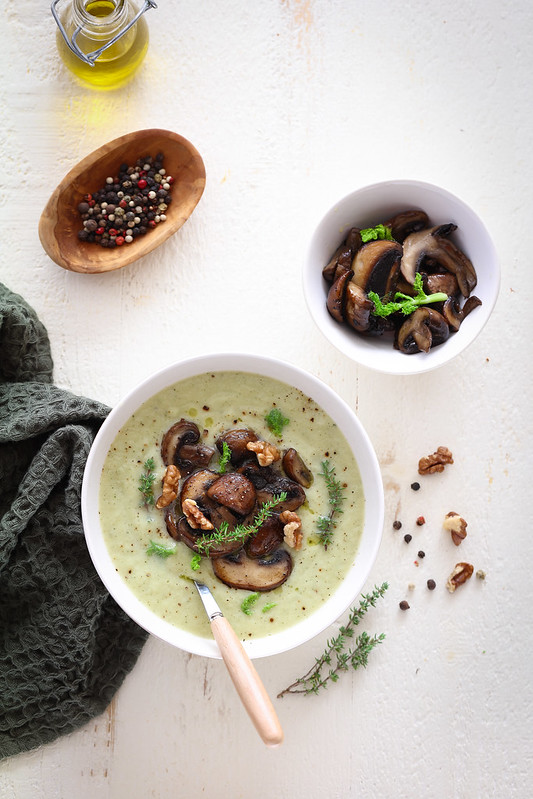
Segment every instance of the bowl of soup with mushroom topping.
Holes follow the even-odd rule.
[[[439,186],[412,180],[392,180],[362,187],[343,197],[324,214],[314,231],[305,258],[303,273],[304,291],[309,310],[318,327],[333,345],[356,363],[384,373],[406,375],[422,373],[446,364],[472,343],[488,321],[496,301],[500,283],[500,266],[489,232],[477,214],[465,202]]]
[[[154,635],[189,652],[216,658],[219,653],[193,579],[206,583],[252,658],[275,654],[299,645],[331,625],[354,602],[368,577],[378,551],[383,525],[383,491],[379,467],[372,445],[354,411],[324,383],[293,365],[273,359],[240,354],[221,354],[195,358],[169,366],[137,387],[112,410],[96,437],[87,461],[82,490],[82,514],[88,549],[98,573],[114,599],[137,623]]]

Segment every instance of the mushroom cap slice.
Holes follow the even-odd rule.
[[[187,499],[194,500],[203,514],[211,521],[214,527],[219,527],[223,522],[227,522],[232,528],[236,523],[236,517],[230,509],[219,504],[210,498],[207,492],[211,485],[219,478],[219,474],[210,470],[204,469],[192,473],[184,482],[180,494],[180,502],[182,503]]]
[[[202,502],[207,495],[207,490],[219,476],[216,472],[207,469],[203,469],[194,472],[185,480],[182,486],[180,497],[181,503],[187,499],[192,499],[198,503]]]
[[[471,295],[465,302],[461,309],[457,298],[451,296],[443,303],[442,313],[452,331],[456,332],[459,328],[461,324],[473,309],[483,304],[478,297]]]
[[[183,444],[178,451],[178,456],[175,462],[183,476],[187,476],[195,469],[208,466],[215,452],[214,448],[203,444],[200,443],[196,444]]]
[[[214,559],[212,563],[215,576],[227,585],[233,588],[262,592],[273,590],[283,584],[291,574],[293,563],[290,555],[285,549],[280,548],[267,558],[252,559],[248,557],[243,549],[231,555]]]
[[[467,298],[477,283],[477,276],[473,264],[463,252],[447,237],[458,228],[454,223],[448,223],[419,231],[408,236],[403,243],[403,255],[401,261],[401,271],[406,280],[412,285],[417,271],[421,271],[420,267],[425,259],[429,259],[443,269],[455,275],[461,292]]]
[[[289,448],[284,454],[282,461],[282,466],[287,476],[305,488],[309,488],[313,481],[313,475],[295,448]]]
[[[356,252],[362,245],[360,229],[355,227],[350,229],[349,233],[344,241],[337,249],[328,263],[324,268],[322,272],[324,278],[327,282],[332,283],[345,271],[349,271],[351,267],[351,263]]]
[[[337,322],[344,323],[344,299],[346,287],[354,272],[350,270],[344,272],[338,277],[328,291],[326,306],[329,313]]]
[[[306,496],[304,489],[296,481],[284,476],[278,471],[269,466],[261,467],[255,462],[249,461],[241,466],[239,471],[251,480],[256,489],[258,503],[267,503],[284,491],[287,495],[286,500],[275,507],[277,513],[285,510],[295,510],[305,502]]]
[[[178,520],[176,516],[175,509],[175,505],[165,507],[164,516],[167,531],[172,538],[177,541],[181,540],[180,534],[178,530]]]
[[[207,489],[207,496],[216,502],[228,508],[238,514],[244,516],[251,512],[256,503],[256,491],[252,482],[245,475],[235,472],[220,475]]]
[[[168,429],[163,438],[161,444],[161,455],[163,462],[166,466],[176,463],[176,459],[180,448],[185,444],[194,444],[199,441],[200,433],[198,426],[194,423],[183,418]]]
[[[407,236],[422,229],[429,227],[429,217],[423,210],[407,210],[397,214],[384,224],[386,227],[390,228],[393,239],[402,244]]]
[[[442,292],[446,294],[450,297],[459,294],[459,287],[456,276],[449,272],[442,273],[422,274],[424,291],[428,294]]]
[[[349,271],[352,258],[350,252],[343,243],[337,249],[329,262],[323,269],[322,274],[324,278],[328,283],[332,283],[345,271]],[[345,265],[345,261],[348,254],[350,256],[347,265]]]
[[[227,444],[231,452],[231,461],[232,465],[237,466],[250,456],[250,452],[247,448],[247,444],[258,440],[257,436],[254,431],[246,428],[237,428],[226,431],[219,436],[216,441],[216,445],[220,452],[223,453],[223,443]]]
[[[276,506],[276,511],[281,512],[284,510],[295,510],[301,506],[306,500],[306,495],[304,489],[299,484],[292,480],[282,476],[278,476],[261,489],[257,489],[257,499],[260,504],[265,503],[273,500],[275,496],[279,496],[283,491],[287,495],[285,500]]]
[[[365,332],[369,330],[371,326],[371,312],[374,308],[374,304],[368,297],[365,291],[351,280],[347,285],[345,294],[344,313],[344,317],[350,326],[358,332]]]
[[[194,422],[182,418],[181,420],[170,427],[165,434],[161,443],[161,457],[166,466],[173,464],[179,468],[182,476],[190,474],[195,468],[207,466],[214,454],[214,449],[198,442],[200,438],[200,430]]]
[[[463,319],[470,314],[471,311],[478,307],[482,305],[482,301],[476,296],[473,295],[468,298],[464,304],[462,309],[463,313]]]
[[[278,476],[278,472],[270,466],[261,467],[255,458],[244,461],[240,467],[238,467],[237,472],[245,475],[253,484],[256,490],[262,489]],[[249,451],[247,455],[251,455]]]
[[[353,275],[351,279],[353,283],[367,292],[374,291],[381,297],[391,293],[395,288],[395,283],[399,272],[402,253],[402,247],[397,241],[381,240],[374,240],[366,243],[358,250],[352,262]]]
[[[280,520],[278,515],[272,515],[266,519],[254,534],[250,537],[245,545],[245,551],[250,558],[263,558],[277,550],[283,542],[284,538],[284,525]]]
[[[464,318],[464,314],[456,298],[449,296],[444,303],[442,309],[442,314],[446,320],[451,330],[455,332],[458,331],[461,324]]]
[[[401,326],[397,335],[397,346],[404,354],[412,354],[422,351],[428,353],[431,347],[444,342],[449,336],[449,329],[446,319],[439,313],[433,309],[426,307],[422,307],[413,312]]]

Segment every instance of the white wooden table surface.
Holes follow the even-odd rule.
[[[124,90],[101,95],[77,86],[61,65],[55,49],[55,27],[46,2],[7,0],[2,5],[2,176],[0,280],[33,304],[50,333],[57,384],[113,405],[142,378],[175,360],[204,353],[237,349],[281,357],[305,368],[331,385],[357,412],[379,454],[386,494],[386,515],[382,547],[366,588],[387,579],[391,587],[364,627],[388,635],[365,671],[347,674],[323,695],[274,700],[287,737],[280,750],[265,750],[242,709],[221,663],[189,655],[151,638],[107,712],[81,730],[38,750],[0,763],[1,799],[133,799],[151,797],[286,799],[296,797],[528,797],[532,795],[531,590],[531,292],[533,6],[527,0],[450,2],[344,0],[162,1],[148,16],[152,43],[142,73]],[[358,367],[332,349],[310,319],[301,290],[301,260],[314,225],[333,201],[360,185],[397,176],[439,183],[474,207],[491,232],[502,263],[502,289],[495,312],[477,341],[451,365],[419,377],[393,378]],[[144,127],[167,127],[189,137],[205,159],[208,187],[192,219],[158,251],[123,270],[101,276],[70,274],[51,262],[39,245],[38,218],[52,189],[77,161],[108,139]],[[336,627],[296,650],[256,663],[272,696],[310,666]],[[412,492],[418,459],[442,444],[452,449],[456,464]],[[487,573],[451,596],[443,585],[456,560],[468,560]],[[442,517],[453,509],[468,520],[468,537],[458,552],[441,528]],[[409,547],[391,525],[396,516],[415,537]],[[428,554],[417,568],[413,562],[420,547]],[[402,613],[397,604],[408,595],[411,609]],[[424,587],[430,576],[438,582],[434,593]],[[413,522],[421,513],[428,523],[420,529]]]

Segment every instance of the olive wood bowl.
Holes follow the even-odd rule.
[[[53,261],[67,270],[84,273],[101,273],[118,269],[148,254],[175,233],[190,217],[201,197],[205,186],[205,167],[200,154],[188,140],[176,133],[160,129],[148,129],[130,133],[106,143],[80,161],[63,179],[52,194],[42,213],[39,224],[39,236],[43,247]],[[172,199],[166,212],[166,220],[132,242],[112,249],[79,240],[77,233],[84,226],[77,208],[85,194],[95,192],[103,187],[107,176],[115,174],[121,163],[135,164],[138,158],[163,152],[165,172],[174,178],[171,195]]]

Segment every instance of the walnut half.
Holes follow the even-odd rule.
[[[452,511],[446,514],[443,524],[444,529],[450,531],[453,542],[458,547],[467,535],[467,523],[464,518],[455,512]]]
[[[247,450],[254,452],[256,454],[258,462],[260,466],[269,466],[274,462],[280,460],[281,454],[276,446],[266,441],[249,441],[246,446]]]
[[[182,509],[185,516],[190,527],[194,529],[210,530],[215,528],[210,520],[206,518],[198,506],[195,500],[188,498],[182,502]]]
[[[296,550],[300,550],[302,548],[303,536],[301,519],[295,512],[286,510],[281,513],[279,518],[283,525],[284,539],[285,543],[290,547]]]
[[[156,508],[161,509],[169,506],[177,497],[181,475],[180,471],[177,466],[171,464],[167,467],[163,478],[162,493],[156,502]]]
[[[439,446],[437,450],[432,454],[420,459],[418,465],[418,473],[422,475],[437,472],[442,472],[444,469],[446,464],[450,464],[454,463],[452,453],[447,447]]]
[[[457,586],[464,584],[469,579],[470,579],[473,573],[473,567],[470,563],[461,562],[457,563],[449,577],[446,586],[449,592],[452,593],[456,590]]]

